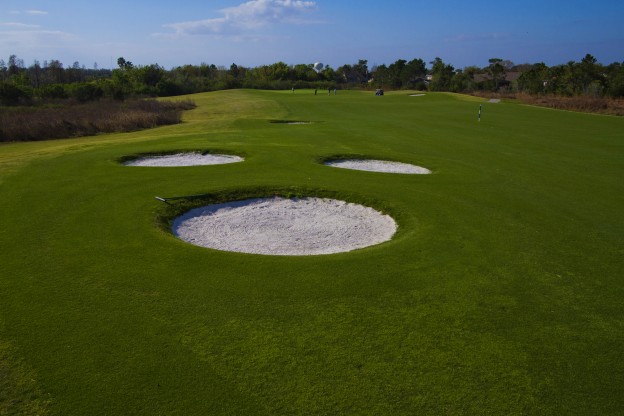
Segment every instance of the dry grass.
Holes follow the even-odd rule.
[[[575,97],[553,96],[534,96],[526,94],[519,94],[515,97],[523,103],[565,110],[624,116],[624,100],[600,97],[595,97],[579,96]]]
[[[174,102],[150,100],[126,101],[128,102],[103,101],[84,104],[66,105],[51,107],[28,107],[4,108],[0,109],[0,141],[6,142],[13,141],[32,141],[87,136],[102,133],[123,132],[132,131],[155,127],[161,125],[175,124],[180,122],[182,111],[194,108],[195,104],[190,100]]]
[[[497,98],[514,99],[525,104],[534,105],[564,110],[613,115],[624,116],[624,100],[604,97],[578,96],[571,97],[552,95],[532,95],[524,93],[484,93],[475,92],[473,95],[489,98]]]

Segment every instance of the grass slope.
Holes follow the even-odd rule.
[[[135,414],[140,415],[409,414],[613,414],[624,413],[623,385],[624,313],[624,148],[624,119],[555,111],[512,104],[484,104],[482,122],[475,120],[480,103],[444,93],[410,98],[405,92],[376,97],[371,93],[339,91],[336,96],[301,92],[229,91],[192,96],[198,108],[186,114],[184,124],[140,132],[91,138],[0,146],[0,265],[0,386],[12,386],[0,395],[0,414]],[[393,241],[351,253],[306,257],[261,256],[214,251],[179,242],[157,224],[163,207],[154,195],[170,197],[255,188],[319,189],[383,208],[397,220],[401,229]],[[231,151],[248,155],[244,163],[218,166],[174,168],[130,168],[116,162],[126,155],[182,149]],[[433,170],[433,175],[394,175],[329,168],[316,162],[332,155],[358,155],[413,163]],[[314,121],[306,126],[268,122],[288,119]]]

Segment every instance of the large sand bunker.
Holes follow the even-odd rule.
[[[390,240],[396,231],[397,225],[391,217],[368,207],[338,200],[311,197],[289,199],[274,197],[272,198],[258,198],[221,204],[210,205],[194,209],[175,219],[172,229],[174,234],[181,239],[199,246],[227,251],[272,255],[315,255],[345,252],[381,243]]]
[[[150,156],[142,157],[124,162],[125,166],[139,166],[162,167],[195,166],[204,165],[215,165],[242,162],[244,159],[238,156],[218,154],[184,153],[177,153],[177,154]]]
[[[380,160],[354,159],[343,159],[339,160],[334,160],[325,162],[325,165],[340,168],[356,170],[391,173],[410,174],[431,174],[430,170],[423,167],[405,163]]]

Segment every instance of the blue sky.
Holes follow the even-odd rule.
[[[336,67],[366,58],[370,64],[389,64],[399,59],[421,58],[428,62],[438,57],[458,68],[471,65],[486,66],[489,58],[497,57],[519,63],[543,62],[553,65],[579,60],[588,52],[605,64],[624,61],[624,1],[533,0],[488,2],[484,1],[356,0],[199,0],[178,1],[164,0],[67,0],[0,0],[0,58],[6,61],[13,53],[28,66],[36,59],[40,61],[56,59],[69,66],[76,61],[90,68],[97,62],[99,68],[110,68],[120,56],[139,65],[157,63],[168,69],[178,65],[204,63],[228,66],[233,63],[245,66],[256,66],[281,61],[291,64],[321,62]]]

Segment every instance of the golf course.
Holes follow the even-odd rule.
[[[373,91],[271,91],[239,89],[177,97],[194,101],[197,107],[184,113],[182,123],[140,131],[79,138],[0,144],[0,415],[624,415],[624,118],[556,110],[448,93],[393,91],[377,97]],[[336,200],[371,208],[396,222],[396,232],[386,241],[339,253],[311,255],[254,254],[200,247],[177,238],[171,227],[177,216],[204,205],[274,197],[296,200],[315,198]],[[186,152],[238,156],[242,162],[201,166],[129,166],[123,162],[144,155],[168,155]],[[431,174],[385,173],[335,168],[323,162],[344,159],[394,161],[426,168]]]

